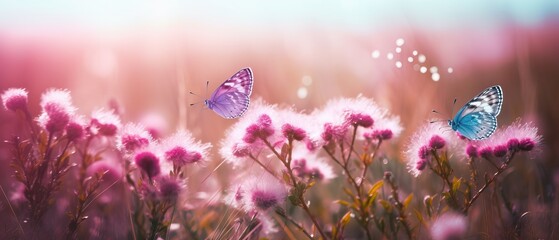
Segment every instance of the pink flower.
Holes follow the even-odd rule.
[[[323,146],[331,141],[340,141],[349,137],[350,127],[358,125],[357,134],[361,141],[363,138],[374,139],[388,139],[399,136],[402,130],[398,117],[391,116],[387,110],[378,106],[373,100],[362,96],[354,98],[342,98],[329,101],[322,109],[313,111],[310,115],[313,118],[312,123],[322,127],[319,133],[315,133],[313,128],[309,134],[310,140]]]
[[[519,149],[523,151],[530,151],[538,144],[538,140],[536,140],[532,138],[523,138],[519,143]]]
[[[128,153],[132,153],[135,151],[148,147],[153,140],[151,136],[147,130],[141,125],[132,123],[127,123],[122,130],[117,138],[117,148],[121,151]]]
[[[371,132],[367,132],[363,134],[364,138],[370,140],[376,139],[381,140],[389,140],[393,137],[393,133],[392,130],[388,129],[384,129],[380,130],[374,130]]]
[[[278,206],[282,205],[287,197],[287,189],[283,182],[266,173],[263,173],[246,179],[242,186],[242,193],[243,208],[248,212],[256,211],[257,212],[264,212]]]
[[[161,146],[161,150],[163,151],[165,159],[170,162],[177,166],[182,166],[186,164],[196,163],[207,157],[208,151],[212,144],[207,143],[203,144],[199,141],[195,141],[192,136],[188,131],[180,130],[171,136],[162,140]]]
[[[478,150],[477,147],[471,144],[468,144],[466,149],[466,153],[469,158],[475,158],[479,156],[478,154]]]
[[[257,156],[259,153],[267,148],[263,142],[258,137],[263,137],[273,144],[284,138],[275,132],[275,127],[276,121],[279,117],[277,107],[273,105],[269,105],[258,99],[252,102],[246,114],[236,123],[227,130],[225,137],[221,142],[220,153],[226,161],[234,165],[234,167],[242,166],[252,161],[246,161],[249,155]]]
[[[425,159],[421,159],[416,162],[415,170],[418,171],[423,171],[425,168],[427,164],[427,160]]]
[[[477,143],[477,147],[480,149],[479,155],[485,158],[492,156],[499,157],[505,156],[508,152],[521,151],[531,151],[541,142],[541,138],[536,127],[531,122],[523,123],[519,120],[517,120],[508,127],[499,129],[490,137]]]
[[[41,97],[41,102],[42,112],[38,118],[39,125],[51,133],[59,132],[63,130],[69,122],[71,118],[76,110],[73,106],[71,100],[70,92],[68,90],[50,89],[45,92]]]
[[[345,116],[346,118],[346,122],[352,125],[356,126],[360,126],[366,128],[372,127],[374,122],[373,118],[369,115],[361,113],[349,113]]]
[[[293,152],[291,167],[295,175],[300,178],[304,179],[324,181],[328,181],[336,177],[332,167],[328,164],[326,159],[319,157],[319,152],[309,152],[305,147],[301,146],[297,146]]]
[[[109,110],[100,109],[93,112],[91,118],[92,125],[96,127],[97,133],[108,137],[116,135],[118,131],[121,127],[121,123],[120,119],[113,111]]]
[[[451,212],[447,212],[438,217],[432,224],[430,229],[431,237],[435,240],[461,239],[466,233],[468,229],[468,223],[466,217],[460,214]]]
[[[419,159],[425,160],[429,157],[430,153],[430,148],[426,146],[422,146],[418,151],[418,155]]]
[[[14,112],[18,110],[25,110],[27,109],[28,97],[28,93],[25,89],[21,88],[11,88],[7,90],[1,95],[1,98],[4,106],[6,110],[14,111]]]
[[[66,131],[66,135],[69,141],[77,141],[81,139],[82,139],[85,134],[85,122],[81,116],[74,116],[70,121],[66,127],[65,129]]]
[[[447,142],[443,138],[437,135],[433,135],[429,141],[429,146],[433,149],[441,149],[445,146],[445,142]]]
[[[339,141],[343,140],[345,136],[349,129],[349,126],[345,124],[338,125],[334,125],[330,123],[326,123],[325,122],[323,131],[321,135],[322,139],[326,142],[335,141]]]
[[[306,132],[304,129],[297,127],[294,126],[288,123],[287,123],[282,126],[282,133],[284,137],[290,139],[290,138],[297,141],[301,141],[306,138]]]
[[[168,176],[161,176],[157,178],[156,177],[156,182],[158,189],[159,194],[159,198],[167,200],[171,200],[173,201],[177,199],[182,191],[184,190],[186,186],[183,180],[175,178]]]
[[[139,168],[147,174],[148,178],[152,179],[154,177],[160,174],[161,170],[160,162],[158,157],[157,156],[157,155],[152,152],[148,151],[144,151],[137,153],[134,157],[135,163]]]
[[[492,147],[484,147],[480,149],[479,150],[478,154],[482,157],[488,159],[486,158],[490,158],[493,154]]]
[[[244,138],[243,136],[243,141],[250,144],[260,139],[266,139],[274,134],[275,130],[272,125],[272,121],[269,115],[265,114],[261,114],[263,115],[260,115],[257,121],[246,128],[246,132]]]
[[[440,122],[436,122],[434,123],[428,123],[422,126],[411,138],[405,152],[405,156],[407,161],[408,170],[416,177],[422,172],[429,160],[429,156],[432,150],[439,150],[443,148],[455,148],[458,143],[458,138],[448,130],[448,127]]]
[[[498,145],[493,148],[493,155],[496,157],[502,157],[506,155],[508,151],[508,150],[507,146],[503,145]]]

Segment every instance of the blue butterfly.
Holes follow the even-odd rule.
[[[486,89],[467,103],[460,109],[452,120],[448,120],[448,123],[454,131],[458,132],[463,136],[471,140],[481,140],[487,138],[493,134],[497,127],[497,117],[501,111],[503,100],[503,95],[502,88],[498,85]]]
[[[253,85],[253,74],[251,68],[244,68],[222,83],[212,94],[210,98],[204,101],[205,105],[223,118],[231,119],[240,117],[245,113],[248,108]]]

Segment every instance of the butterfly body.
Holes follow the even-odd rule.
[[[205,100],[204,103],[207,107],[222,117],[230,119],[242,116],[248,108],[253,85],[253,76],[251,68],[244,68],[239,71],[220,85],[212,94],[210,98]]]
[[[458,132],[463,136],[471,140],[479,140],[484,139],[492,135],[495,131],[497,127],[497,117],[501,110],[503,101],[503,97],[502,88],[498,85],[488,88],[465,104],[457,113],[453,119],[448,121],[448,123],[454,131]]]

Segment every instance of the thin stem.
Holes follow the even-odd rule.
[[[450,173],[446,171],[443,167],[441,160],[438,155],[436,150],[432,150],[432,153],[435,158],[436,161],[440,171],[441,172],[433,171],[442,178],[446,183],[449,187],[449,194],[451,198],[453,204],[455,208],[458,208],[458,200],[457,200],[453,189],[452,188],[452,184],[448,177],[449,177]]]
[[[15,212],[5,192],[2,186],[0,184],[0,189],[2,192],[11,211],[11,212],[16,220],[17,223],[19,228],[23,235],[25,235],[25,233],[23,229]]]
[[[485,183],[468,202],[464,208],[463,213],[466,215],[469,209],[485,190],[488,186],[496,180],[499,175],[505,171],[512,160],[516,153],[517,152],[513,151],[507,160],[502,164],[500,168],[498,168],[497,172],[494,173],[490,179],[485,182]]]
[[[409,239],[412,239],[412,232],[410,227],[406,219],[406,216],[404,212],[404,207],[402,203],[400,202],[399,197],[397,191],[398,187],[396,186],[392,180],[387,180],[390,185],[392,189],[392,197],[395,201],[395,205],[398,209],[399,216],[400,220],[399,221],[404,227],[407,235]]]
[[[352,153],[353,148],[354,150],[354,145],[355,143],[357,130],[358,126],[356,125],[355,124],[352,136],[352,140],[350,145],[349,152],[347,158],[345,162],[347,163],[345,164],[348,164]]]
[[[255,157],[251,154],[249,154],[249,157],[259,165],[266,171],[271,174],[271,175],[275,177],[276,176],[274,172],[268,168]]]
[[[292,170],[289,165],[290,164],[288,160],[287,159],[283,159],[281,156],[265,138],[261,138],[261,139],[274,153],[278,158],[283,163],[286,168],[286,170],[292,183],[292,187],[297,188],[298,186],[295,175],[294,175]],[[300,196],[296,196],[301,204],[300,205],[311,220],[322,237],[323,239],[327,239],[326,235],[325,234],[314,216],[310,211],[309,207],[307,205],[302,193],[298,195]],[[292,149],[292,143],[291,139],[288,143],[289,151],[293,150]]]
[[[360,184],[359,182],[359,187],[361,188],[363,184],[365,178],[368,171],[368,166],[371,164],[364,164],[364,168],[362,172],[361,179]],[[379,149],[381,144],[382,144],[382,140],[379,140],[379,141],[375,148],[371,157],[371,161],[373,161],[376,156],[377,153]]]
[[[284,213],[276,209],[275,213],[282,217],[286,220],[290,222],[292,224],[304,234],[310,239],[312,239],[312,236],[300,225],[293,219]]]

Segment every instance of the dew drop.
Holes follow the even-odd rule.
[[[438,73],[438,67],[434,66],[433,66],[429,69],[430,73]]]
[[[307,206],[310,206],[311,202],[310,200],[308,201],[307,202]]]
[[[420,72],[422,73],[426,73],[427,71],[427,67],[423,66],[421,67],[420,68]]]
[[[382,163],[384,164],[388,164],[388,159],[387,158],[383,158]]]
[[[405,42],[406,41],[402,38],[398,38],[396,41],[396,45],[399,46],[403,46]]]
[[[436,71],[434,74],[433,72],[431,77],[433,81],[438,81],[440,80],[440,76],[438,72],[437,74]]]
[[[422,54],[418,56],[418,60],[420,63],[424,63],[426,60],[426,56]]]
[[[355,214],[354,213],[350,213],[350,217],[353,218],[355,218]]]
[[[395,50],[396,53],[401,53],[402,49],[399,47],[398,46]]]
[[[408,62],[412,63],[413,61],[413,57],[409,57],[407,58]]]
[[[301,87],[297,90],[297,94],[298,98],[303,99],[305,99],[308,95],[308,91],[306,87]]]
[[[313,80],[311,76],[306,75],[304,76],[303,76],[301,80],[303,85],[308,86],[310,86],[311,85]]]
[[[413,50],[412,53],[413,56],[417,56],[418,55],[418,51],[417,50]]]
[[[371,54],[372,58],[379,58],[380,54],[379,50],[374,50]]]
[[[453,73],[453,68],[451,67],[448,68],[448,73]]]
[[[394,58],[394,54],[390,52],[388,53],[387,54],[387,59],[392,60]]]
[[[402,62],[398,61],[397,62],[396,60],[395,65],[397,68],[402,68]]]

